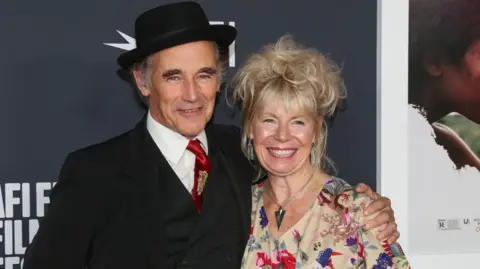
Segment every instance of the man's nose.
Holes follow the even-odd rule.
[[[198,88],[194,81],[188,80],[184,82],[185,83],[183,91],[183,99],[186,101],[191,102],[195,102],[198,100],[199,96]]]

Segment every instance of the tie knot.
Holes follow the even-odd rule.
[[[187,149],[193,153],[194,155],[199,156],[206,156],[206,154],[201,145],[201,142],[197,139],[193,139],[195,140],[190,140],[188,146],[187,144]]]

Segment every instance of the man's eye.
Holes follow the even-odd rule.
[[[180,77],[178,76],[170,76],[172,77],[168,77],[167,80],[168,81],[176,81],[180,80]]]
[[[213,76],[206,74],[202,75],[200,75],[200,78],[203,79],[209,79]]]

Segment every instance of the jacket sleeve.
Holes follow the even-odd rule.
[[[40,223],[39,229],[29,246],[27,248],[24,256],[23,269],[42,269],[46,268],[53,269],[85,269],[87,262],[87,255],[96,224],[100,215],[99,197],[101,197],[101,188],[97,188],[93,183],[94,179],[84,172],[84,167],[81,161],[76,160],[75,155],[70,154],[67,158],[60,173],[58,182],[52,190],[50,197],[50,203],[47,213]]]

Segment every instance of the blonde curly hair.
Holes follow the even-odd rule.
[[[321,120],[322,124],[316,128],[316,142],[312,147],[310,162],[321,169],[334,168],[332,163],[325,154],[327,131],[325,119],[334,113],[341,99],[346,98],[346,91],[344,83],[340,75],[340,69],[335,63],[313,48],[305,48],[294,42],[290,35],[285,35],[274,44],[267,45],[260,51],[250,56],[243,67],[239,70],[234,79],[233,99],[234,103],[241,103],[243,112],[243,120],[242,149],[244,153],[248,158],[248,135],[251,131],[253,121],[267,102],[282,100],[287,108],[293,105],[311,113],[312,117]]]

